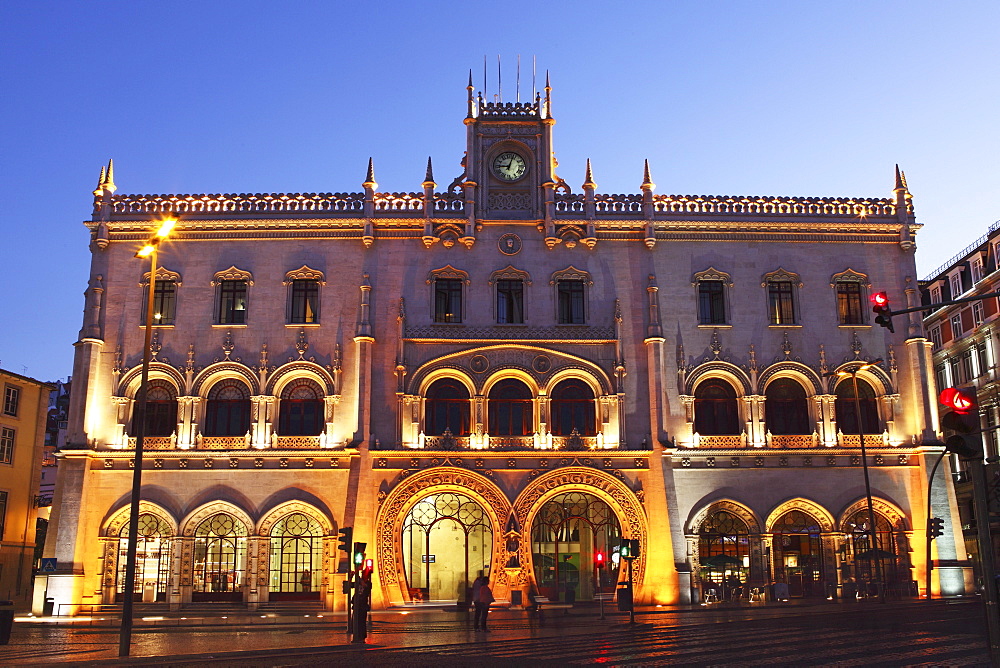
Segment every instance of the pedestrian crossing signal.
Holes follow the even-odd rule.
[[[621,539],[620,554],[621,558],[626,559],[634,559],[640,556],[640,543],[638,539],[626,539]]]
[[[929,534],[932,539],[944,535],[943,527],[944,521],[942,518],[933,517],[929,519]]]
[[[605,566],[605,556],[602,551],[598,551],[595,556],[595,567],[598,569],[603,569]]]

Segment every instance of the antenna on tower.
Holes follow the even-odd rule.
[[[501,57],[498,53],[498,102],[502,104],[502,78],[501,61]]]
[[[533,55],[532,60],[532,99],[534,99],[536,95],[536,57],[537,56]]]
[[[519,89],[520,83],[520,56],[518,53],[517,57],[516,76],[516,103],[520,103]]]
[[[487,77],[487,56],[488,55],[484,54],[484,72],[483,85],[482,92],[484,97],[488,100],[487,85],[488,78]]]

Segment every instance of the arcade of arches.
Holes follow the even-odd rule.
[[[689,549],[695,557],[697,576],[693,584],[702,594],[719,598],[745,595],[747,589],[762,589],[771,582],[787,585],[787,597],[864,596],[875,592],[879,570],[888,590],[901,596],[913,593],[914,576],[910,559],[910,530],[902,513],[881,501],[876,512],[875,546],[871,544],[867,510],[860,502],[853,504],[836,526],[825,511],[808,503],[789,502],[776,509],[764,530],[751,512],[739,504],[724,502],[710,506],[696,522],[688,536]]]

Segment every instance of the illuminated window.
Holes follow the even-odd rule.
[[[796,289],[801,286],[798,275],[781,269],[766,274],[762,286],[767,289],[767,293],[769,316],[770,325],[793,325],[797,323],[797,310]]]
[[[219,300],[218,323],[223,324],[245,324],[247,309],[247,281],[235,280],[225,280],[220,283],[219,290]]]
[[[153,309],[153,325],[169,325],[174,324],[175,316],[176,289],[177,285],[173,279],[155,281]],[[145,324],[148,293],[148,284],[143,297],[142,323]]]
[[[310,279],[298,279],[292,281],[291,286],[289,322],[295,324],[310,324],[318,322],[318,305],[319,281]]]
[[[444,323],[462,323],[462,293],[463,285],[461,280],[450,278],[437,278],[434,283],[434,321]]]

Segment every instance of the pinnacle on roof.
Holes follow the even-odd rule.
[[[898,163],[895,166],[895,181],[894,190],[905,189],[905,186],[902,177],[900,169]]]
[[[100,172],[99,180],[97,186],[94,191],[94,196],[100,196],[103,190],[104,185],[106,177],[105,167],[102,165]]]
[[[428,158],[426,171],[425,176],[424,185],[429,184],[433,186],[435,184],[433,175],[432,166],[432,161],[430,155]]]
[[[585,189],[597,189],[597,184],[593,180],[592,168],[590,159],[588,158],[586,162],[586,170],[585,181],[582,187]]]
[[[371,156],[369,160],[365,182],[363,183],[363,187],[373,189],[377,188],[377,182],[375,181],[373,163],[373,158]]]
[[[649,166],[647,158],[644,162],[644,171],[643,182],[641,188],[644,190],[648,189],[651,190],[655,188],[655,183],[653,183],[651,179]]]
[[[106,178],[103,184],[103,188],[113,193],[117,188],[114,182],[113,159],[109,159],[109,161],[106,174]]]

